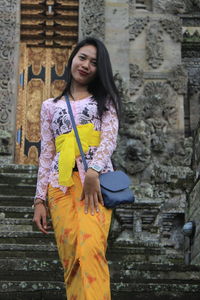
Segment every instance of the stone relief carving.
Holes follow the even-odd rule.
[[[154,3],[154,10],[157,12],[174,14],[183,13],[185,11],[186,7],[185,2],[182,0],[155,0]]]
[[[162,172],[163,168],[159,165],[165,166],[171,176],[170,179],[173,183],[174,178],[171,169],[169,168],[173,163],[174,168],[182,166],[183,170],[185,166],[190,166],[192,154],[192,143],[191,139],[183,139],[176,130],[177,114],[177,109],[176,105],[177,99],[177,95],[170,86],[169,84],[161,82],[150,82],[145,85],[143,93],[135,102],[130,101],[125,103],[124,104],[123,118],[119,134],[118,148],[114,156],[114,161],[116,166],[125,170],[131,175],[136,177],[141,176],[143,182],[147,182],[154,185],[158,183],[157,180],[159,176],[155,175],[155,171],[158,167]],[[179,178],[181,174],[177,173],[175,177]]]
[[[196,11],[196,9],[200,8],[200,1],[198,0],[155,0],[154,3],[154,10],[157,12],[175,14],[179,14],[186,13],[194,11]]]
[[[82,35],[83,37],[88,36],[94,36],[101,39],[104,39],[105,33],[105,17],[104,8],[105,10],[104,0],[86,0],[84,1],[83,2],[82,9],[83,11],[81,15],[81,27]]]
[[[121,76],[119,72],[118,72],[114,74],[114,80],[119,92],[119,94],[122,100],[122,102],[127,102],[129,97],[128,96],[128,89],[126,84]]]
[[[180,19],[176,17],[172,17],[174,18],[162,19],[160,19],[160,22],[163,27],[167,33],[171,36],[171,38],[177,42],[181,42],[182,40],[182,23]]]
[[[187,72],[183,65],[177,65],[170,73],[170,77],[168,81],[170,84],[178,94],[186,94],[187,90],[187,86],[188,80]]]
[[[8,131],[0,129],[0,155],[6,155],[11,154],[12,137],[12,134]]]
[[[146,44],[146,50],[147,56],[146,58],[149,65],[153,68],[157,68],[161,65],[164,60],[164,48],[162,34],[163,32],[160,27],[159,24],[151,24],[147,31]]]
[[[13,71],[15,67],[14,63],[16,40],[16,18],[17,6],[20,4],[15,0],[5,0],[0,6],[0,27],[1,31],[0,42],[0,93],[1,91],[0,109],[0,154],[4,156],[11,154],[12,150],[13,137],[11,131],[12,115],[14,91],[15,85],[13,77]]]
[[[139,89],[142,86],[143,82],[143,71],[139,69],[139,66],[135,64],[130,64],[130,87],[129,85],[130,95],[131,95],[135,94]]]
[[[185,6],[185,12],[197,11],[195,10],[200,8],[200,0],[184,0]]]
[[[135,40],[136,37],[139,36],[139,35],[147,25],[149,21],[149,17],[147,16],[148,17],[140,18],[130,18],[129,30],[130,40]]]

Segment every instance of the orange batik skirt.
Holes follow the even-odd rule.
[[[48,193],[49,208],[56,239],[59,254],[64,270],[64,279],[66,286],[67,296],[67,300],[110,300],[110,279],[108,265],[105,256],[108,234],[111,220],[112,210],[105,208],[99,203],[100,211],[93,216],[89,213],[85,215],[84,208],[84,201],[80,201],[82,190],[82,184],[78,172],[74,172],[73,175],[74,185],[69,188],[65,194],[60,189],[49,186]]]

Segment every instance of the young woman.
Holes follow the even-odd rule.
[[[118,130],[118,121],[120,109],[120,101],[113,77],[109,55],[103,43],[97,39],[89,37],[80,42],[74,49],[68,61],[67,70],[66,87],[61,96],[55,99],[49,99],[43,102],[41,112],[41,151],[36,194],[34,204],[34,221],[43,233],[47,233],[47,225],[46,218],[47,214],[45,201],[48,193],[48,204],[56,239],[59,254],[64,270],[64,278],[66,286],[68,300],[110,300],[110,283],[108,266],[105,256],[107,240],[110,224],[112,211],[104,207],[100,189],[99,178],[99,173],[113,171],[111,156],[116,146]],[[79,132],[89,169],[85,172],[75,138],[64,95],[69,96],[76,124],[79,128]]]

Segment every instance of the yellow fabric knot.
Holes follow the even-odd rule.
[[[74,130],[66,134],[59,135],[55,140],[56,148],[56,152],[60,152],[59,160],[58,164],[59,174],[59,184],[65,186],[72,186],[74,183],[72,177],[72,171],[75,165],[75,161],[76,157],[80,156],[80,152],[79,149],[74,132]],[[94,131],[94,124],[88,123],[90,124],[78,125],[77,128],[82,146],[84,153],[88,151],[90,146],[98,146],[100,142],[100,131]]]

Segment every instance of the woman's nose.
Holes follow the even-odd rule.
[[[82,65],[83,67],[88,69],[89,67],[89,60],[84,60]]]

